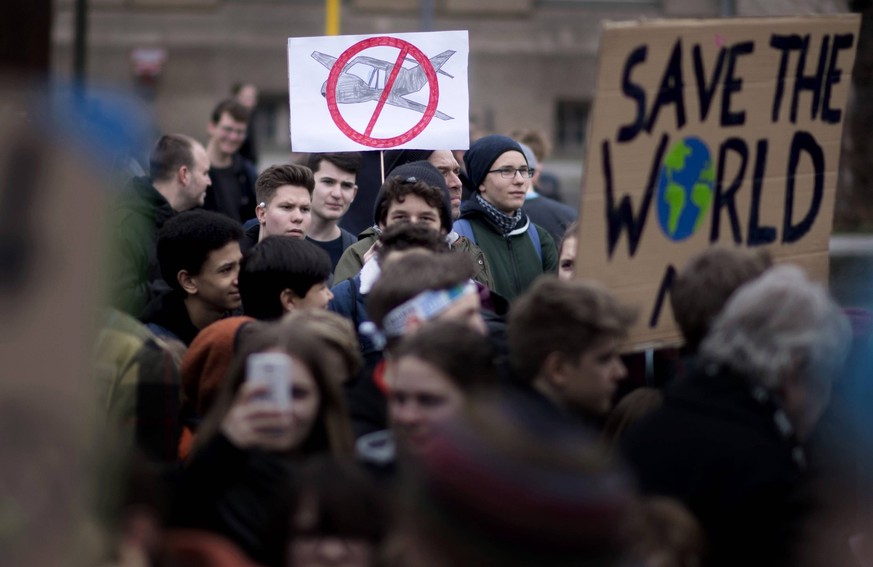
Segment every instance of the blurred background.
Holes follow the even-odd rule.
[[[30,7],[8,6],[3,11],[43,10],[41,26],[5,26],[21,36],[18,45],[35,31],[45,43],[46,71],[55,79],[77,78],[92,84],[111,85],[134,90],[153,111],[159,130],[183,132],[205,140],[208,112],[238,82],[254,83],[260,92],[254,128],[263,166],[286,158],[289,149],[286,38],[328,34],[331,21],[340,34],[366,34],[465,29],[470,31],[470,112],[473,135],[495,132],[506,133],[522,128],[542,128],[552,143],[552,153],[545,166],[561,180],[561,198],[571,205],[577,204],[588,117],[595,88],[595,71],[601,21],[646,18],[729,17],[870,11],[871,1],[820,0],[30,0]],[[873,227],[873,195],[859,189],[873,181],[873,160],[853,158],[853,153],[870,156],[867,135],[873,125],[871,84],[871,33],[863,33],[855,75],[856,96],[853,111],[846,123],[863,136],[845,145],[847,171],[842,177],[838,227],[842,230],[858,230]]]
[[[471,136],[538,127],[545,133],[553,149],[541,168],[558,178],[560,199],[572,206],[578,206],[588,119],[595,88],[595,71],[601,21],[645,18],[746,17],[852,12],[864,14],[845,127],[835,218],[835,233],[850,235],[834,239],[832,247],[837,265],[843,256],[867,256],[873,249],[873,241],[866,235],[873,230],[873,137],[873,0],[30,0],[26,2],[3,2],[0,11],[5,26],[0,43],[0,68],[14,75],[24,74],[55,82],[114,89],[134,94],[149,114],[155,132],[184,132],[205,142],[208,115],[216,102],[228,96],[234,83],[252,83],[260,90],[253,126],[262,168],[289,158],[286,39],[291,37],[469,29],[471,55],[469,61]],[[834,264],[837,275],[845,268]]]

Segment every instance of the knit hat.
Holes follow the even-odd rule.
[[[464,154],[464,161],[466,174],[471,186],[471,190],[478,191],[492,165],[504,152],[515,151],[525,155],[519,143],[506,136],[500,135],[489,135],[475,141]]]
[[[531,147],[526,144],[519,142],[521,148],[530,169],[534,170],[538,168],[538,163],[535,155]]]
[[[384,200],[384,193],[388,180],[395,177],[399,177],[408,182],[423,181],[428,185],[440,189],[443,197],[443,202],[440,212],[440,219],[442,227],[447,231],[451,231],[453,222],[451,212],[451,202],[444,176],[430,163],[426,161],[416,161],[399,166],[388,173],[376,199],[374,209],[374,222],[378,225],[380,221],[380,209]]]
[[[241,328],[255,319],[247,316],[236,316],[219,320],[202,329],[192,342],[182,360],[180,370],[183,404],[183,415],[204,416],[212,405],[223,381],[234,358],[236,338]]]
[[[527,400],[505,396],[483,401],[479,399],[463,417],[443,424],[435,430],[433,440],[413,464],[403,495],[406,509],[443,550],[448,564],[565,566],[578,564],[611,565],[624,549],[625,526],[633,496],[632,480],[621,468],[606,461],[596,440],[580,429],[545,412]],[[463,556],[464,561],[450,561]]]

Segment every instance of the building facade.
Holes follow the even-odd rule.
[[[593,97],[601,21],[658,18],[781,15],[847,11],[844,0],[347,0],[341,2],[341,34],[366,34],[422,31],[423,22],[434,31],[468,29],[470,41],[469,81],[471,121],[474,133],[507,132],[520,128],[542,128],[554,144],[554,157],[581,163],[590,104]],[[252,82],[260,88],[261,98],[256,124],[259,145],[269,152],[288,152],[288,124],[286,38],[325,35],[325,0],[89,0],[87,73],[89,82],[136,89],[153,109],[160,130],[183,132],[205,140],[208,115],[215,102],[228,95],[233,82]],[[56,0],[53,39],[53,70],[58,77],[70,73],[73,41],[74,0]]]

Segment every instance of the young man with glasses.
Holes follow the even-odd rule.
[[[547,231],[532,223],[522,209],[532,171],[518,143],[506,136],[490,135],[475,141],[465,154],[466,182],[473,194],[462,206],[460,219],[454,223],[454,231],[472,240],[484,252],[494,284],[493,290],[509,301],[525,291],[537,277],[544,273],[555,273],[557,266],[557,252],[554,240]]]
[[[221,213],[239,222],[243,222],[255,216],[255,207],[256,203],[254,187],[257,174],[251,163],[239,154],[239,150],[245,140],[250,112],[247,108],[234,100],[228,99],[219,103],[212,112],[208,126],[209,141],[206,148],[211,164],[210,172],[211,188],[207,191],[204,208]]]

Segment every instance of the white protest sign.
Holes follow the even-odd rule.
[[[466,31],[295,38],[288,39],[290,127],[292,150],[304,152],[345,151],[398,148],[431,149],[465,149],[469,146],[468,35]]]

